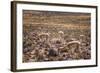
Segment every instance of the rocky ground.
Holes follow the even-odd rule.
[[[23,10],[23,62],[36,62],[53,61],[71,60],[90,59],[91,57],[91,20],[91,14],[87,13],[82,13],[64,12],[46,11]]]
[[[51,32],[36,31],[37,30],[33,31],[29,31],[24,33],[23,42],[23,62],[35,62],[50,61],[54,61],[69,60],[73,60],[86,59],[90,59],[91,57],[91,48],[90,43],[91,45],[90,40],[91,42],[90,37],[89,35],[79,35],[75,37],[74,38],[74,34],[73,36],[65,34],[63,31],[54,32],[50,33]]]

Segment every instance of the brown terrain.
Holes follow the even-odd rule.
[[[89,13],[81,13],[63,12],[45,11],[41,11],[27,10],[23,10],[23,62],[36,62],[53,61],[57,61],[70,60],[91,59],[91,45],[90,47],[91,41],[91,18]]]

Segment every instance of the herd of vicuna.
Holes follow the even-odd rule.
[[[59,31],[55,34],[57,34],[56,38],[55,36],[50,36],[53,34],[48,32],[43,32],[37,33],[39,32],[31,32],[26,34],[28,35],[24,35],[23,40],[23,62],[36,62],[51,61],[56,61],[71,60],[89,59],[91,58],[91,50],[90,41],[91,43],[90,37],[89,37],[85,35],[81,35],[80,34],[79,39],[73,38],[74,37],[66,38],[67,37],[63,34],[66,34],[62,31]]]

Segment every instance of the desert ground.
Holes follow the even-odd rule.
[[[36,62],[53,61],[76,60],[81,60],[81,59],[85,60],[87,59],[91,59],[91,14],[87,13],[64,12],[48,11],[41,11],[27,10],[23,10],[23,61],[24,63],[29,62]]]

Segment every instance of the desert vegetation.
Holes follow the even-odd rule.
[[[36,62],[53,61],[57,61],[70,60],[91,59],[91,33],[90,14],[88,13],[79,13],[65,12],[61,12],[43,11],[39,11],[23,10],[23,62]]]

